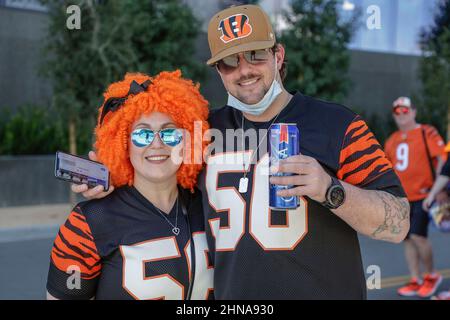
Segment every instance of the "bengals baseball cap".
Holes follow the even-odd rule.
[[[411,102],[411,99],[407,97],[398,97],[393,103],[393,108],[400,106],[410,108],[414,108]]]
[[[228,8],[215,14],[210,21],[208,28],[208,40],[211,53],[211,57],[207,62],[208,65],[213,65],[220,60],[228,56],[241,52],[264,49],[274,47],[276,40],[268,15],[258,6],[254,5],[242,5]]]

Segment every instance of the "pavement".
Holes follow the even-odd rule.
[[[2,263],[0,275],[0,300],[16,300],[20,299],[33,300],[45,299],[45,287],[49,263],[50,252],[54,238],[60,226],[66,219],[72,206],[68,204],[59,204],[55,205],[48,205],[6,208],[0,208],[0,259]],[[396,293],[396,289],[409,279],[408,272],[403,252],[403,245],[389,243],[370,239],[364,236],[360,236],[361,251],[368,284],[374,288],[368,291],[368,299],[375,300],[418,299],[416,298],[401,298]],[[433,245],[436,269],[445,277],[439,290],[450,289],[450,234],[444,234],[430,228],[430,239]],[[378,275],[382,278],[373,279]]]
[[[7,229],[21,228],[25,227],[34,226],[55,225],[59,225],[65,221],[72,207],[70,204],[55,204],[51,205],[23,206],[3,208],[0,208],[0,230]]]

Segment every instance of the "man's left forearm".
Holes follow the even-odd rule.
[[[436,175],[435,179],[436,181],[439,176],[445,163],[445,162],[441,156],[438,156],[437,158]]]
[[[398,243],[404,239],[409,229],[409,204],[406,198],[397,197],[387,192],[374,190],[365,190],[354,186],[344,182],[341,182],[345,189],[346,193],[346,200],[342,206],[332,211],[357,231],[362,234],[366,235],[375,239],[388,241]]]

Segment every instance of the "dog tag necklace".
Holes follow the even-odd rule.
[[[240,179],[239,183],[239,187],[238,191],[242,194],[246,193],[248,190],[248,179],[247,175],[251,167],[251,165],[254,160],[255,155],[257,154],[260,146],[261,146],[262,142],[266,139],[268,133],[268,129],[264,136],[258,145],[256,149],[252,155],[249,165],[249,169],[246,170],[245,167],[244,154],[243,157],[243,175]],[[241,126],[242,130],[242,151],[244,151],[244,116],[242,112],[242,122]],[[281,112],[281,109],[280,112],[279,112],[271,123],[269,127],[269,128],[274,124],[278,117]]]

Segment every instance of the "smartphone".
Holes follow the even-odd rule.
[[[90,188],[100,185],[104,186],[104,191],[108,191],[110,180],[110,174],[108,169],[101,163],[63,152],[57,151],[55,161],[55,177],[59,179],[77,184],[86,184]]]

